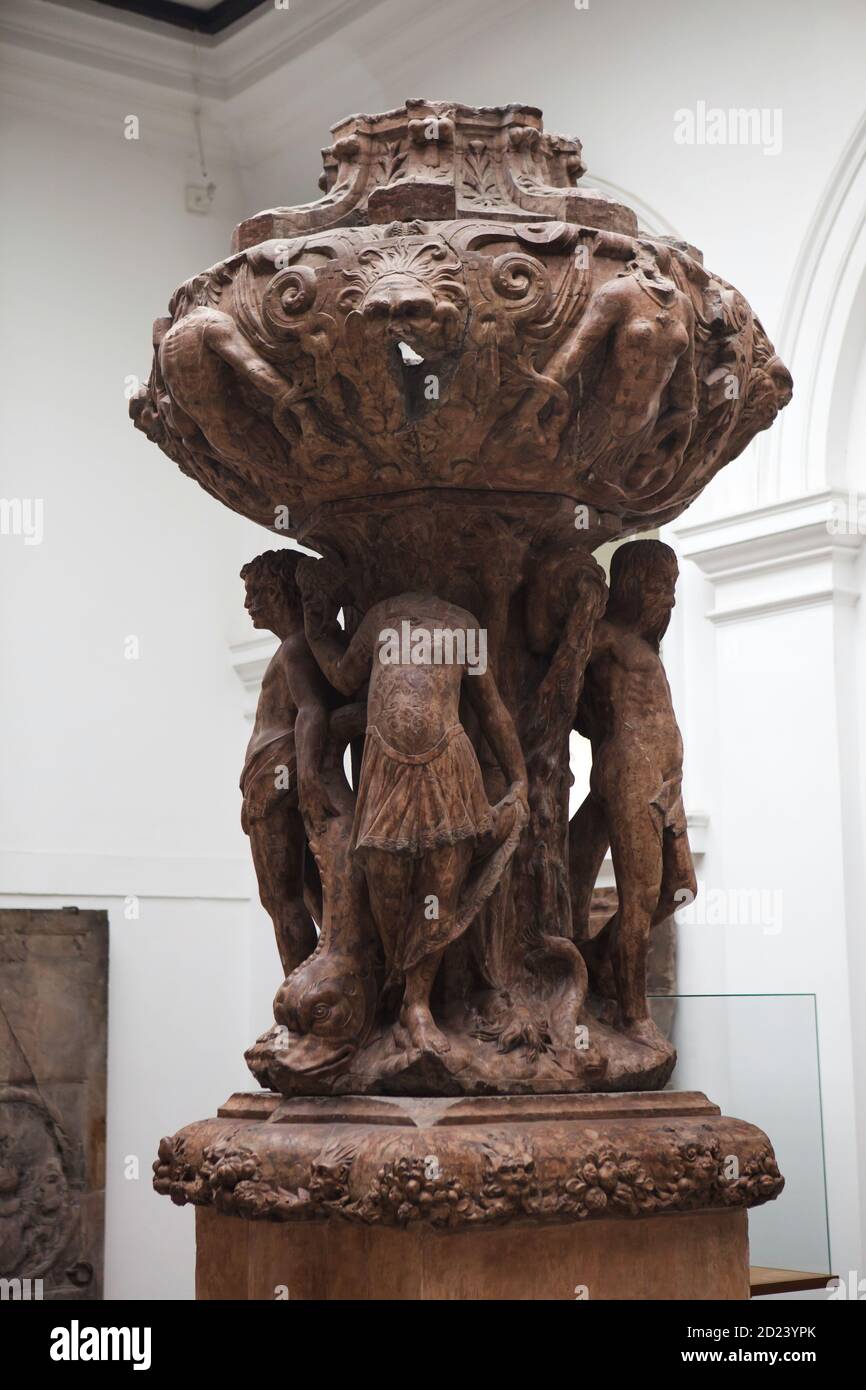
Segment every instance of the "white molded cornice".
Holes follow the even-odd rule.
[[[851,606],[858,601],[859,594],[830,585],[824,588],[817,586],[798,594],[784,595],[753,602],[732,603],[725,607],[719,607],[708,611],[705,615],[709,621],[717,625],[741,622],[839,602]]]
[[[859,583],[855,566],[863,541],[857,498],[830,491],[767,506],[719,521],[676,526],[679,555],[694,561],[715,587],[715,606],[706,616],[715,623],[743,621],[825,604],[853,605],[859,599]]]
[[[294,0],[288,10],[276,10],[269,6],[249,16],[246,24],[216,37],[213,50],[206,55],[215,73],[222,81],[226,98],[235,97],[253,87],[265,77],[285,66],[303,53],[323,42],[353,21],[364,18],[384,0]]]
[[[843,530],[842,522],[852,509],[853,499],[839,492],[828,490],[717,519],[695,523],[674,523],[672,528],[677,538],[677,549],[682,556],[694,560],[709,577],[715,578],[745,569],[754,570],[801,562],[804,556],[829,547],[849,551],[858,549],[863,539],[862,532]]]

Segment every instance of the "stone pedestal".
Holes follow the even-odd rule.
[[[749,1298],[747,1214],[743,1211],[710,1211],[671,1217],[542,1226],[524,1224],[447,1234],[428,1228],[365,1228],[334,1223],[293,1226],[250,1222],[201,1207],[197,1212],[196,1298],[203,1300],[447,1300],[733,1300]]]
[[[775,1198],[783,1185],[769,1141],[758,1128],[726,1117],[700,1093],[665,1093],[408,1099],[311,1097],[287,1099],[275,1094],[234,1095],[213,1119],[193,1124],[160,1144],[154,1187],[177,1202],[197,1204],[197,1297],[201,1299],[746,1299],[749,1294],[747,1208]]]

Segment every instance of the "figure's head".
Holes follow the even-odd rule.
[[[610,571],[610,596],[605,616],[641,633],[644,637],[658,645],[666,631],[674,605],[678,566],[675,552],[667,545],[655,539],[633,541],[619,547],[612,556]]]
[[[655,285],[658,289],[667,291],[675,288],[671,275],[672,258],[669,249],[662,244],[648,240],[640,239],[637,243],[636,256],[627,264],[627,270],[638,275]]]
[[[768,428],[774,421],[778,412],[790,402],[793,394],[793,380],[789,371],[778,355],[773,354],[758,369],[753,371],[747,398],[747,407],[754,415],[759,429]]]
[[[527,588],[526,611],[527,633],[531,649],[538,653],[550,651],[560,639],[565,625],[578,605],[583,613],[588,631],[604,610],[607,593],[603,571],[593,557],[585,551],[575,549],[549,555],[536,567],[534,580]]]
[[[296,583],[296,567],[302,556],[297,550],[266,551],[244,566],[239,574],[246,586],[245,607],[255,627],[267,629],[282,637],[302,620],[301,598]]]

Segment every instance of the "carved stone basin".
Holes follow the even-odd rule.
[[[742,295],[705,268],[695,248],[639,233],[634,211],[582,186],[581,143],[543,133],[540,111],[531,107],[473,108],[451,103],[411,101],[398,110],[340,121],[324,154],[323,198],[306,206],[263,211],[238,227],[232,256],[182,284],[155,328],[153,373],[130,407],[136,423],[186,472],[227,505],[266,526],[293,533],[320,503],[432,488],[546,494],[562,499],[589,543],[663,523],[679,514],[790,398],[790,378]]]

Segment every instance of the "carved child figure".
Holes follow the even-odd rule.
[[[282,643],[264,673],[253,731],[248,745],[240,785],[243,796],[242,825],[249,836],[262,904],[272,919],[284,974],[288,976],[316,947],[316,932],[303,898],[306,837],[303,815],[307,816],[311,827],[318,826],[333,809],[319,774],[328,726],[329,691],[304,637],[302,607],[294,576],[300,553],[284,550],[264,552],[240,571],[246,586],[245,606],[256,628],[270,629]]]
[[[576,938],[587,934],[592,893],[606,848],[610,843],[619,901],[618,910],[601,931],[594,954],[600,993],[617,995],[620,1027],[636,1041],[667,1052],[671,1049],[649,1016],[646,995],[646,971],[650,929],[674,912],[682,889],[694,896],[696,885],[681,792],[683,746],[658,648],[674,606],[678,570],[674,551],[656,539],[628,543],[614,551],[611,567],[610,595],[605,613],[597,625],[576,722],[577,729],[591,740],[593,758],[589,793],[570,825],[570,865]]]
[[[408,593],[374,604],[347,646],[329,616],[306,562],[298,577],[304,596],[307,638],[332,686],[350,696],[369,680],[367,728],[353,832],[353,849],[364,869],[372,911],[389,966],[405,978],[400,1021],[417,1050],[448,1052],[449,1041],[434,1023],[430,1008],[431,989],[445,948],[465,930],[472,916],[461,895],[474,857],[509,842],[511,853],[527,814],[526,772],[517,734],[489,670],[466,659],[478,650],[479,625],[469,612],[429,594]],[[477,713],[481,729],[511,786],[495,808],[488,802],[476,753],[458,718],[461,692],[465,693]]]

